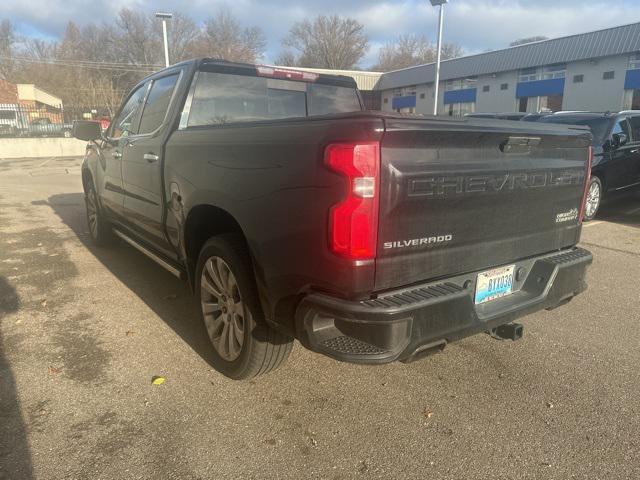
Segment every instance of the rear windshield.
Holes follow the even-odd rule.
[[[604,117],[563,116],[555,115],[549,115],[538,120],[539,122],[546,123],[589,126],[592,132],[594,139],[598,142],[604,141],[606,135],[607,135],[610,123],[610,118]]]
[[[210,72],[200,72],[197,80],[187,126],[197,126],[312,116],[360,111],[361,107],[357,92],[354,88],[301,82],[260,77],[256,77]]]

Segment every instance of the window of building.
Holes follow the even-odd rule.
[[[629,64],[628,68],[629,70],[640,69],[640,52],[639,52],[632,54],[630,57]]]
[[[520,82],[527,82],[539,80],[538,68],[534,67],[533,68],[529,68],[520,70],[519,79]]]
[[[466,103],[457,103],[448,105],[448,115],[457,117],[462,116],[466,114],[475,112],[475,102],[468,102]]]
[[[580,74],[581,75],[574,75],[573,79],[573,83],[583,83],[584,81],[584,75]]]
[[[603,79],[606,80],[614,79],[615,77],[615,71],[608,71],[603,73]]]
[[[403,96],[403,89],[401,88],[397,88],[393,90],[393,96],[395,97],[399,97]]]
[[[489,85],[485,85],[484,87],[483,85],[483,92],[488,92],[490,91],[490,87]]]
[[[507,83],[503,83],[500,88],[502,89],[500,90],[508,90],[509,86],[509,84]]]
[[[424,99],[426,98],[426,94],[425,93],[421,93],[420,95],[420,99]]]
[[[462,79],[448,80],[445,85],[445,90],[449,91],[453,90],[457,90],[466,89],[476,88],[477,84],[477,77],[469,77]]]
[[[405,87],[404,92],[404,96],[416,96],[417,92],[417,88],[414,84],[414,86]]]
[[[383,103],[388,104],[389,99],[388,98],[384,98]]]
[[[566,72],[566,64],[557,64],[553,65],[549,65],[544,67],[544,71],[543,76],[544,79],[550,79],[565,78]]]

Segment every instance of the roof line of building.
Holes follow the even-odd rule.
[[[618,25],[590,31],[577,33],[569,35],[530,42],[524,44],[506,47],[501,49],[493,50],[447,59],[441,61],[441,64],[457,60],[468,59],[484,55],[498,53],[544,43],[562,40],[587,34],[592,34],[614,29],[632,26],[640,23],[639,21]],[[437,62],[429,62],[426,63],[389,71],[384,73],[384,75],[433,65]]]

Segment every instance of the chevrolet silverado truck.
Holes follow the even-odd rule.
[[[97,245],[106,245],[115,235],[188,283],[200,304],[204,325],[212,344],[211,361],[215,368],[233,379],[245,379],[273,370],[287,359],[295,338],[311,350],[341,361],[371,364],[414,360],[443,349],[446,344],[484,331],[499,339],[519,339],[523,327],[512,322],[529,313],[561,306],[586,289],[585,274],[593,256],[578,246],[591,160],[591,133],[587,127],[466,118],[460,119],[411,116],[365,111],[353,79],[284,69],[199,59],[177,64],[144,79],[130,92],[106,133],[97,122],[80,121],[74,125],[74,136],[89,142],[81,171],[90,236]]]

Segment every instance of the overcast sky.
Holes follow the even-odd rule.
[[[223,7],[228,8],[245,26],[259,25],[268,37],[267,63],[280,51],[280,43],[293,22],[320,14],[336,14],[353,17],[363,23],[370,38],[371,49],[360,65],[365,68],[375,63],[379,47],[397,35],[409,33],[423,33],[435,42],[436,11],[427,0],[305,0],[186,0],[0,0],[0,19],[8,18],[16,24],[21,33],[48,38],[56,38],[69,20],[81,24],[112,19],[121,7],[139,8],[149,11],[180,11],[191,16],[198,23]],[[459,43],[468,54],[506,47],[514,39],[537,35],[556,37],[640,21],[640,0],[451,0],[447,7],[444,41]]]

